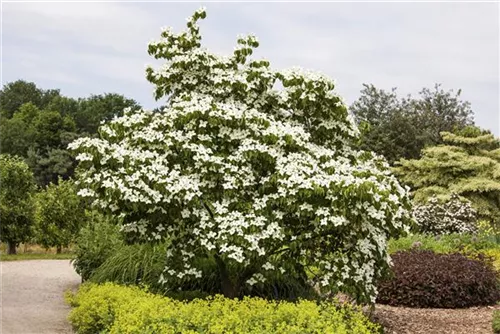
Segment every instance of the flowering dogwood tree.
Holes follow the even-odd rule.
[[[149,44],[149,54],[167,62],[159,69],[147,68],[147,79],[156,86],[156,98],[168,97],[167,107],[160,112],[129,111],[101,126],[99,138],[81,138],[70,145],[80,161],[80,195],[93,198],[96,206],[119,215],[123,221],[122,230],[137,240],[151,241],[167,239],[171,241],[162,281],[181,280],[187,277],[203,278],[195,260],[204,257],[215,258],[221,277],[222,292],[229,297],[239,296],[243,284],[260,284],[270,273],[287,275],[287,264],[292,263],[312,269],[313,281],[324,290],[349,292],[362,301],[374,301],[376,290],[374,284],[387,266],[386,240],[390,236],[397,236],[408,228],[411,218],[408,193],[391,174],[385,161],[366,152],[355,152],[349,144],[359,133],[344,103],[334,91],[334,82],[322,75],[295,69],[283,71],[272,70],[268,61],[248,59],[259,43],[254,36],[240,37],[232,57],[216,56],[200,46],[201,38],[197,21],[206,17],[203,8],[188,19],[187,30],[177,35],[168,29],[163,30],[160,40]]]

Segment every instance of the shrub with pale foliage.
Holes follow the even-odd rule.
[[[126,111],[123,117],[116,118],[100,127],[100,138],[80,138],[69,146],[79,153],[81,196],[93,198],[96,206],[114,212],[123,219],[122,231],[139,240],[150,241],[170,239],[172,244],[167,253],[167,264],[161,280],[181,280],[187,276],[203,278],[194,260],[201,257],[214,257],[220,271],[223,293],[230,298],[239,295],[243,284],[260,284],[270,272],[286,275],[295,270],[313,268],[313,281],[327,291],[347,291],[363,301],[373,301],[376,294],[375,282],[387,267],[386,239],[405,233],[411,220],[408,190],[400,186],[382,158],[351,149],[351,142],[357,138],[358,131],[344,103],[334,91],[334,82],[323,75],[295,69],[282,71],[272,70],[268,61],[248,58],[259,44],[255,36],[240,37],[233,55],[228,57],[214,55],[200,46],[201,38],[197,21],[207,15],[200,9],[188,21],[186,31],[175,35],[169,28],[162,31],[160,40],[149,44],[149,52],[154,58],[167,60],[159,69],[147,68],[147,79],[156,85],[156,98],[168,97],[165,108],[160,112],[142,111]]]

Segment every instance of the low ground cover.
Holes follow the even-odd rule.
[[[100,285],[88,283],[82,286],[76,294],[67,294],[67,300],[74,307],[70,314],[69,319],[77,333],[81,334],[102,332],[111,333],[254,333],[377,333],[382,329],[373,323],[356,307],[328,302],[319,302],[303,300],[295,303],[285,302],[275,302],[253,297],[246,297],[242,300],[226,298],[220,295],[184,302],[153,294],[134,286],[122,286],[110,283]]]

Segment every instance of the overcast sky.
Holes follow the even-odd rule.
[[[433,87],[435,83],[441,83],[444,89],[462,89],[462,98],[471,102],[477,124],[500,134],[499,84],[499,3],[207,3],[27,3],[3,2],[3,83],[20,79],[33,81],[43,88],[60,88],[64,95],[80,97],[107,92],[117,92],[136,100],[148,109],[160,105],[152,97],[153,87],[145,78],[145,64],[156,63],[146,54],[147,42],[158,38],[161,26],[172,26],[177,32],[185,27],[185,18],[202,5],[207,6],[207,19],[200,24],[205,46],[218,53],[232,53],[237,34],[253,32],[259,37],[261,46],[254,55],[271,61],[275,68],[298,66],[324,72],[337,81],[337,89],[350,105],[358,96],[363,83],[371,83],[381,88],[397,87],[401,95],[411,93],[415,95],[424,87]]]

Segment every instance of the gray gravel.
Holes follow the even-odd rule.
[[[27,261],[16,261],[0,262],[1,270],[0,302],[1,334],[46,334],[72,333],[71,327],[66,318],[70,308],[64,301],[64,292],[69,289],[76,289],[81,281],[80,276],[76,273],[68,260],[29,260]]]

